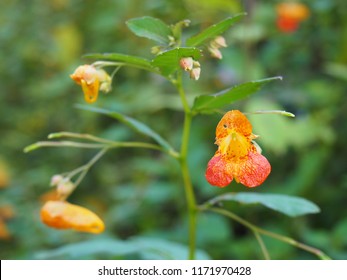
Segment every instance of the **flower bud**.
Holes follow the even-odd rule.
[[[190,72],[190,77],[191,79],[198,80],[200,76],[201,68],[199,67],[195,68],[193,68]]]
[[[57,185],[57,189],[56,189],[59,196],[59,197],[66,198],[72,193],[75,188],[75,185],[68,179],[64,179]]]
[[[200,61],[195,61],[194,59],[193,64],[193,68],[199,68],[201,66],[199,62]]]
[[[193,68],[194,61],[192,57],[184,57],[180,59],[180,67],[185,71],[191,71]]]
[[[211,57],[219,59],[222,59],[222,54],[220,50],[216,48],[213,48],[209,47],[208,49],[211,55]]]
[[[50,186],[52,186],[53,187],[58,185],[64,178],[62,175],[58,174],[53,176],[52,177],[50,182]]]
[[[227,47],[227,45],[224,37],[222,36],[218,36],[210,43],[212,44],[217,48],[218,48],[225,47],[223,48]]]

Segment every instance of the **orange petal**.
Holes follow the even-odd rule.
[[[293,2],[284,2],[279,4],[278,4],[276,8],[277,12],[277,15],[282,18],[289,18],[297,21],[301,21],[307,19],[309,16],[310,12],[308,8],[304,4]]]
[[[247,187],[254,187],[258,186],[263,183],[270,173],[271,171],[271,166],[267,159],[262,155],[256,152],[250,151],[247,159],[235,165],[233,169],[235,180],[236,180]]]
[[[243,114],[238,110],[233,110],[228,112],[227,112],[222,118],[218,124],[216,130],[216,138],[218,139],[226,137],[230,132],[230,130],[241,134],[245,136],[246,137],[250,137],[252,133],[252,126],[244,114]]]
[[[97,234],[104,231],[104,224],[102,220],[94,213],[86,208],[63,201],[49,201],[44,204],[41,210],[41,218],[42,222],[51,227],[59,229],[73,229],[79,231],[93,233]]]
[[[89,103],[92,103],[96,101],[98,96],[99,88],[99,80],[97,79],[95,79],[93,83],[88,84],[85,80],[81,80],[81,83],[82,89],[84,93],[85,101]]]
[[[205,175],[206,179],[211,185],[219,187],[225,187],[230,184],[234,177],[227,173],[227,171],[226,167],[228,163],[224,160],[222,156],[218,154],[217,154],[209,161]]]

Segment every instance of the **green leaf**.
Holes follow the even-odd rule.
[[[147,259],[154,260],[152,259],[161,260],[183,260],[187,259],[189,250],[187,245],[185,245],[175,242],[165,240],[158,238],[152,237],[139,236],[132,238],[128,241],[136,244],[143,259]],[[201,250],[196,250],[196,259],[201,260],[208,260],[210,259],[209,255],[205,252]]]
[[[127,255],[138,251],[138,246],[130,242],[120,240],[112,239],[104,238],[106,239],[100,239],[84,241],[59,247],[60,248],[40,252],[36,254],[36,258],[41,259],[95,259],[96,256],[100,256],[112,258],[112,257],[121,256]]]
[[[151,65],[155,67],[158,67],[160,71],[164,76],[168,76],[174,72],[178,69],[179,69],[179,62],[182,57],[191,57],[195,60],[198,60],[200,58],[201,54],[200,50],[196,48],[176,48],[162,53],[155,57],[152,62]]]
[[[66,245],[55,249],[42,251],[34,254],[34,258],[39,259],[79,259],[118,258],[127,258],[130,254],[133,258],[135,253],[141,259],[145,259],[156,260],[160,259],[165,260],[169,259],[176,260],[187,259],[188,253],[188,247],[182,244],[161,239],[137,236],[127,240],[112,239],[107,237],[105,238],[99,238]],[[196,250],[196,259],[203,260],[209,260],[210,258],[208,254],[201,250]]]
[[[244,98],[250,95],[255,93],[265,84],[271,81],[276,80],[281,80],[283,77],[274,77],[255,81],[249,82],[235,86],[214,94],[208,95],[202,95],[195,98],[194,103],[192,109],[195,113],[198,112],[210,113],[210,112],[225,106],[231,104],[236,101]]]
[[[235,17],[230,17],[218,23],[211,26],[204,30],[200,33],[190,38],[186,41],[187,46],[192,47],[201,45],[206,41],[211,39],[224,32],[228,29],[235,23],[239,21],[242,17],[246,15],[246,13],[242,13],[234,16]]]
[[[116,112],[100,108],[81,105],[77,105],[77,108],[106,115],[110,117],[114,118],[123,123],[135,131],[139,133],[147,136],[152,138],[154,140],[167,151],[171,152],[174,150],[169,143],[165,140],[158,134],[145,124],[137,120],[123,114]]]
[[[126,22],[129,29],[136,35],[140,37],[144,37],[155,41],[159,43],[167,46],[170,42],[169,36],[173,36],[172,32],[169,26],[162,21],[156,18],[146,16],[144,17],[131,19]]]
[[[39,252],[34,256],[38,259],[94,259],[98,256],[111,258],[122,256],[138,252],[139,249],[137,245],[131,242],[124,241],[115,239],[105,238],[100,238],[92,240],[84,241],[59,247],[59,248]]]
[[[146,59],[141,57],[133,56],[117,53],[90,53],[92,54],[87,54],[83,56],[85,58],[97,60],[102,60],[118,62],[124,63],[125,65],[134,67],[144,69],[151,71],[154,71],[154,69],[151,65],[150,61]]]
[[[226,201],[235,201],[246,204],[251,204],[258,203],[263,205],[268,208],[282,213],[291,217],[294,217],[307,214],[311,214],[321,212],[318,206],[312,202],[300,197],[291,196],[285,195],[274,194],[252,193],[244,193],[227,193],[220,196],[216,197],[209,201],[210,204],[215,204],[219,202]]]

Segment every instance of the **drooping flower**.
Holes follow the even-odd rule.
[[[267,159],[261,153],[257,146],[253,144],[253,140],[258,137],[252,133],[252,126],[244,114],[237,110],[233,110],[226,113],[219,122],[216,129],[216,143],[218,146],[218,150],[209,162],[207,168],[205,176],[208,182],[212,185],[219,187],[224,187],[230,184],[233,179],[247,187],[255,187],[263,183],[270,173],[271,167]]]
[[[103,221],[93,212],[83,207],[69,203],[65,201],[47,201],[41,209],[41,219],[43,223],[50,227],[58,229],[73,229],[77,231],[87,232],[97,234],[103,232],[105,227]]]
[[[304,4],[296,2],[282,2],[276,6],[277,16],[277,27],[278,27],[280,31],[284,32],[289,33],[293,32],[297,30],[301,22],[308,18],[309,14],[310,13],[308,8]]]
[[[107,73],[107,72],[100,68],[96,68],[92,65],[82,65],[77,68],[70,76],[77,84],[81,86],[84,93],[85,101],[89,103],[94,103],[97,99],[99,90],[106,92],[110,91],[111,87],[111,77]]]

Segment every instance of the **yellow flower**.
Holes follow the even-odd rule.
[[[105,227],[103,222],[96,214],[89,210],[83,207],[77,205],[71,204],[65,201],[47,201],[41,209],[41,219],[43,223],[50,227],[58,229],[73,229],[77,231],[87,232],[97,234],[103,232]]]
[[[233,179],[248,187],[255,187],[263,183],[271,171],[271,166],[265,157],[261,155],[260,150],[252,142],[257,136],[252,133],[252,125],[245,116],[239,110],[233,110],[226,113],[217,125],[216,132],[216,143],[219,148],[208,164],[205,176],[208,182],[212,185],[219,187],[224,187],[230,184]]]
[[[106,92],[110,91],[111,87],[111,77],[107,73],[107,72],[102,69],[98,69],[91,65],[82,65],[77,68],[74,73],[69,76],[77,83],[77,84],[81,86],[84,93],[85,101],[89,103],[94,103],[97,99],[99,90]]]

